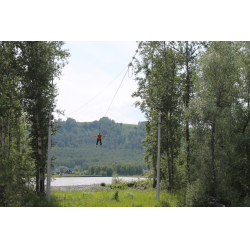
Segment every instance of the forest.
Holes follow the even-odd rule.
[[[135,103],[146,116],[146,137],[142,141],[146,153],[144,159],[147,165],[151,164],[153,168],[155,186],[157,159],[158,114],[161,110],[161,138],[160,177],[162,186],[170,190],[185,190],[186,206],[206,206],[208,197],[213,197],[219,200],[224,204],[230,204],[234,206],[250,206],[250,131],[249,127],[250,113],[249,103],[250,99],[250,42],[216,41],[199,42],[189,41],[178,42],[172,41],[148,41],[138,42],[139,50],[139,56],[134,64],[135,72],[135,80],[139,88],[131,95],[142,99]]]
[[[34,196],[34,192],[25,184],[34,179],[35,193],[43,195],[45,192],[45,182],[47,161],[49,117],[50,112],[56,112],[56,101],[55,99],[58,94],[56,84],[53,79],[60,76],[62,72],[62,68],[68,63],[67,59],[70,55],[68,51],[62,49],[64,42],[45,42],[41,41],[37,42],[22,41],[8,42],[2,41],[0,44],[0,117],[0,140],[1,144],[0,153],[0,204],[6,206],[22,206],[29,199]],[[54,122],[52,125],[52,134],[55,134],[58,128]]]
[[[103,117],[99,121],[89,122],[77,122],[73,119],[68,117],[66,121],[56,120],[57,124],[60,128],[57,133],[53,135],[52,140],[55,144],[52,151],[52,155],[56,160],[53,162],[55,170],[62,166],[69,168],[73,168],[76,166],[81,166],[81,171],[88,170],[89,166],[100,164],[109,164],[109,165],[121,163],[126,164],[126,163],[139,164],[146,169],[146,165],[143,160],[143,154],[145,153],[141,142],[145,137],[145,122],[139,122],[138,125],[133,125],[117,123],[107,117]],[[92,137],[99,133],[99,124],[100,126],[100,132],[108,137],[102,138],[102,149],[99,144],[96,148],[97,137]]]
[[[52,162],[55,168],[61,166],[77,168],[83,171],[89,170],[94,173],[111,175],[107,165],[113,166],[113,171],[118,174],[118,165],[126,164],[143,166],[143,158],[146,168],[152,168],[153,189],[156,187],[158,136],[158,116],[161,111],[160,166],[160,188],[170,193],[183,192],[185,199],[185,206],[207,206],[207,197],[212,197],[232,206],[250,206],[250,131],[249,127],[250,113],[250,42],[232,41],[138,41],[138,53],[132,65],[137,89],[131,96],[139,98],[134,104],[145,114],[146,122],[136,125],[120,124],[106,117],[94,122],[77,122],[70,117],[65,121],[59,120],[52,122]],[[0,128],[1,132],[0,165],[0,203],[4,206],[23,206],[32,195],[39,197],[45,194],[44,184],[46,173],[48,146],[48,125],[50,112],[62,112],[56,109],[57,86],[53,79],[60,76],[70,54],[61,48],[64,42],[0,42]],[[101,124],[101,133],[108,136],[102,139],[103,147],[95,147],[96,138],[91,137],[99,133],[99,124]],[[32,179],[35,181],[35,193],[25,185]]]

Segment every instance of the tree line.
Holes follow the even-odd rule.
[[[114,174],[115,175],[126,175],[128,176],[139,175],[143,173],[143,170],[141,165],[133,164],[115,164],[113,165],[93,165],[89,167],[88,173],[91,175],[111,176]]]
[[[24,41],[10,42],[1,41],[0,44],[0,99],[1,106],[0,113],[0,140],[1,144],[0,157],[0,198],[9,198],[25,189],[28,180],[35,178],[36,191],[44,194],[44,180],[46,171],[48,138],[48,127],[49,113],[55,111],[55,99],[58,93],[53,78],[59,77],[62,69],[67,62],[69,56],[68,52],[62,49],[64,42],[28,42]],[[58,128],[55,123],[52,127],[52,133],[55,134]]]
[[[135,103],[147,117],[146,130],[146,136],[143,142],[146,153],[144,158],[147,165],[151,164],[153,168],[154,179],[156,179],[157,151],[158,113],[162,111],[161,138],[161,182],[168,186],[169,191],[177,188],[186,190],[186,203],[191,206],[201,206],[206,204],[206,197],[211,196],[216,197],[224,202],[231,202],[235,205],[250,205],[250,154],[249,147],[250,131],[249,127],[250,111],[249,105],[250,85],[250,42],[194,42],[151,41],[139,43],[139,58],[135,62],[135,79],[139,88],[131,95],[142,99]]]

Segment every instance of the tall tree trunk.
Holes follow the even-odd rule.
[[[173,136],[171,123],[172,117],[171,112],[170,115],[170,127],[169,131],[170,141],[170,146],[171,162],[171,186],[173,189],[174,185],[174,168],[173,157],[174,159],[173,154]]]
[[[217,197],[216,196],[216,181],[215,164],[215,158],[214,154],[215,148],[214,150],[215,146],[215,139],[214,141],[215,133],[215,121],[213,121],[212,125],[211,142],[211,153],[212,155],[211,164],[213,176],[212,187],[212,192],[213,196]]]
[[[8,127],[8,159],[10,155],[11,139],[11,104],[12,106],[11,97],[9,100],[9,107],[10,105],[9,112]],[[9,96],[13,96],[11,94],[11,82],[9,74],[9,73],[8,71],[9,85]]]
[[[167,153],[167,159],[169,179],[169,188],[171,192],[172,185],[171,187],[172,182],[171,173],[170,158],[169,151],[169,122],[168,118],[169,110],[168,105],[167,103],[166,116],[166,137],[167,151],[166,149]],[[165,57],[166,74],[167,75],[166,78],[166,94],[168,94],[168,79],[167,62],[167,53],[165,45],[165,41],[164,40]]]
[[[1,130],[2,134],[1,138],[2,150],[2,155],[1,160],[4,159],[5,139],[5,112],[3,108],[3,103],[5,91],[4,90],[4,81],[2,78],[2,88],[1,101],[2,121],[2,132]]]
[[[249,165],[250,158],[249,145],[249,141],[247,140],[246,144],[246,148],[247,162]],[[249,110],[249,104],[250,102],[249,97],[250,91],[250,87],[248,87],[248,104],[247,105]],[[248,122],[250,117],[248,113]]]
[[[174,141],[173,136],[173,129],[172,131],[173,125],[172,127],[173,115],[172,106],[170,106],[170,138],[170,144],[171,162],[171,178],[172,184],[171,182],[171,187],[174,188],[174,158],[173,145]],[[176,67],[175,59],[174,57],[173,65],[172,78],[173,76],[172,93],[170,99],[171,101],[171,105],[173,102],[173,97],[172,99],[173,93],[173,89],[175,85]]]
[[[8,159],[10,155],[11,140],[11,108],[9,111],[8,127]]]
[[[17,146],[17,150],[20,154],[20,127],[18,113],[16,110],[15,115],[16,128],[16,132]]]
[[[42,194],[44,194],[44,172],[43,161],[42,142],[42,134],[40,121],[40,117],[38,105],[38,104],[39,84],[37,70],[38,72],[38,42],[35,42],[36,61],[36,68],[35,66],[36,72],[36,80],[35,78],[36,86],[36,98],[35,102],[36,106],[35,108],[36,116],[35,114],[37,125],[38,144],[38,176],[36,177],[39,177],[39,192]]]
[[[3,115],[2,120],[2,159],[4,159],[5,145],[5,125],[6,127],[5,122],[5,115]]]
[[[186,93],[185,102],[186,110],[189,106],[190,90],[190,81],[189,72],[189,68],[188,61],[189,63],[188,50],[188,43],[187,41],[185,42],[186,46],[186,75],[187,73],[186,80]],[[186,120],[186,140],[186,146],[187,158],[186,156],[187,164],[188,181],[190,184],[190,149],[189,144],[190,146],[189,131],[189,122],[190,121]]]

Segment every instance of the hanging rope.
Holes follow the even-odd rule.
[[[116,96],[116,94],[117,94],[120,87],[128,71],[128,68],[118,88],[109,106],[104,116],[105,117],[109,110],[112,104],[112,103],[114,100]],[[101,123],[100,121],[99,128],[99,132],[100,134],[100,129]]]
[[[127,70],[118,88],[115,94],[115,95],[112,100],[104,116],[106,116],[107,112],[108,114],[109,109],[112,104],[113,100],[114,100],[119,89],[128,71],[129,70]]]

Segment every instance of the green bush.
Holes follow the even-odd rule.
[[[103,181],[102,183],[101,181],[100,186],[106,186],[106,185]]]
[[[122,184],[122,180],[117,177],[113,177],[112,180],[112,185],[121,184]]]
[[[198,207],[202,207],[207,205],[207,200],[208,188],[203,181],[203,183],[202,183],[199,178],[198,180],[193,183],[188,185],[187,189],[186,198],[186,202],[187,206],[189,206],[194,207],[192,206]]]
[[[136,196],[130,192],[128,192],[125,194],[125,198],[126,198],[132,199]]]
[[[166,190],[168,187],[168,181],[164,180],[161,180],[160,183],[160,190]]]
[[[114,200],[118,201],[119,199],[119,191],[117,190],[111,195],[111,199]]]
[[[170,201],[168,197],[167,199],[161,200],[160,201],[160,206],[163,207],[171,207]]]

